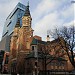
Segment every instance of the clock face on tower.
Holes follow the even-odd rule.
[[[30,24],[30,18],[28,17],[24,17],[23,20],[23,26],[29,26]]]

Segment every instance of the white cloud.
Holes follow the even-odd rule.
[[[36,34],[42,36],[44,41],[46,38],[47,30],[62,26],[63,24],[67,23],[68,20],[72,20],[73,22],[73,16],[74,16],[73,12],[74,12],[72,7],[74,6],[72,5],[71,4],[71,0],[68,1],[66,0],[67,1],[63,0],[58,1],[60,0],[42,0],[41,3],[39,3],[37,7],[32,13],[33,22],[34,28],[33,26],[34,30],[34,36]]]
[[[38,19],[44,15],[45,15],[55,10],[57,10],[61,8],[64,4],[64,3],[68,3],[67,2],[66,0],[41,0],[40,4],[39,2],[37,7],[32,13],[32,17],[36,19],[33,19],[36,21]],[[71,0],[69,0],[69,1],[70,1]],[[36,17],[35,18],[35,16],[36,16]]]
[[[63,26],[65,26],[69,27],[74,25],[75,27],[75,20],[73,20],[67,23],[63,24]]]
[[[53,6],[54,8],[55,4],[49,0],[42,0],[40,4],[39,2],[39,4],[36,9],[37,10],[33,10],[35,11],[31,14],[34,16],[37,15],[36,19],[39,15],[39,17],[43,15],[41,14],[44,14],[51,10]]]
[[[66,6],[61,10],[63,11],[60,11],[61,16],[65,19],[68,19],[73,18],[74,20],[74,5],[72,4],[68,6]]]
[[[35,30],[34,33],[35,34],[45,37],[43,36],[46,36],[47,32],[47,30],[51,29],[55,29],[53,28],[60,26],[63,22],[64,21],[58,18],[59,16],[58,12],[54,12],[49,14],[48,14],[44,16],[44,18],[38,21],[35,26],[34,29]],[[45,38],[44,37],[44,39],[45,39]]]
[[[44,16],[43,18],[37,22],[34,28],[36,28],[35,31],[39,32],[37,30],[40,29],[41,30],[41,28],[45,29],[44,32],[46,29],[52,29],[57,23],[61,22],[60,19],[58,19],[58,14],[57,14],[58,12],[54,12]],[[58,21],[57,20],[58,20]],[[41,33],[41,32],[40,32]]]

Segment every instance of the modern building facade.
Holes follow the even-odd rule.
[[[17,22],[18,18],[20,18],[20,27],[22,24],[22,16],[24,15],[26,6],[20,3],[18,3],[14,9],[9,15],[6,20],[5,23],[2,36],[2,39],[0,43],[0,50],[10,51],[9,50],[10,38],[13,32],[15,26]]]

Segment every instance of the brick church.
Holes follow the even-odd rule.
[[[22,26],[20,26],[20,19],[18,18],[17,24],[16,24],[13,32],[12,35],[10,43],[10,50],[9,61],[8,65],[9,63],[8,69],[9,73],[22,73],[27,75],[27,74],[31,75],[32,74],[37,74],[35,73],[41,74],[41,72],[43,72],[47,71],[47,73],[52,72],[58,71],[59,73],[59,71],[63,73],[64,72],[70,71],[73,70],[73,66],[71,64],[67,55],[66,51],[61,48],[59,41],[59,39],[56,39],[52,41],[49,41],[49,35],[47,35],[47,41],[42,41],[42,38],[39,36],[33,36],[33,33],[34,31],[31,26],[32,20],[32,19],[29,8],[29,3],[26,7],[26,10],[24,16],[22,18]],[[63,40],[64,41],[61,37],[60,40]]]

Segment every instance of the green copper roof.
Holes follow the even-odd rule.
[[[37,45],[37,39],[33,38],[32,43],[31,41],[31,45],[34,44],[32,45]]]
[[[31,43],[31,45],[43,44],[47,44],[46,43],[45,41],[38,40],[34,38],[33,39]]]

